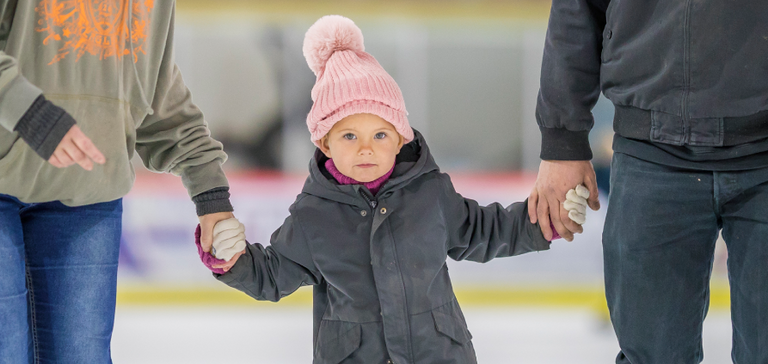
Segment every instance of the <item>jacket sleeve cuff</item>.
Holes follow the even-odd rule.
[[[228,187],[218,187],[199,194],[193,197],[192,200],[195,204],[196,208],[196,212],[198,216],[202,216],[208,214],[220,212],[232,212],[233,208],[229,199],[230,195]]]
[[[226,284],[231,287],[242,291],[244,287],[239,280],[247,279],[249,273],[253,271],[253,256],[250,250],[250,244],[246,247],[245,254],[240,256],[235,264],[229,271],[224,273],[225,274],[212,273],[213,277],[219,281]]]
[[[589,131],[572,131],[562,128],[552,128],[540,127],[542,138],[542,144],[540,158],[543,160],[591,160],[593,157],[589,142]]]
[[[44,95],[39,95],[32,104],[16,125],[14,131],[18,132],[20,136],[33,150],[45,160],[49,159],[59,144],[66,134],[76,123],[74,119],[64,110],[45,99]]]

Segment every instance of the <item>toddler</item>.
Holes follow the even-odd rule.
[[[485,207],[456,193],[448,175],[440,172],[421,133],[410,128],[400,88],[372,56],[364,51],[362,33],[351,20],[340,16],[326,16],[317,21],[306,33],[303,50],[309,65],[318,78],[311,94],[314,103],[306,122],[317,149],[309,165],[310,175],[283,225],[272,235],[269,246],[245,245],[242,225],[233,219],[219,223],[215,228],[214,253],[221,261],[199,248],[202,259],[220,281],[259,300],[277,301],[305,285],[314,285],[314,363],[476,363],[475,354],[466,322],[454,295],[445,258],[481,262],[550,248],[537,225],[529,223],[526,203],[515,203],[506,208],[496,203]],[[567,207],[582,223],[586,205],[583,187],[572,191]]]

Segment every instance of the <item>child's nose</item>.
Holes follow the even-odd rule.
[[[365,156],[374,154],[373,153],[372,147],[368,144],[367,143],[362,145],[361,146],[359,150],[359,155],[363,155]]]

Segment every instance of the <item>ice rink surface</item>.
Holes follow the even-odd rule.
[[[127,306],[118,308],[112,343],[113,359],[115,363],[130,364],[214,364],[263,363],[274,364],[311,363],[312,345],[312,320],[310,307],[301,306],[257,308],[240,306],[198,307]],[[602,314],[593,310],[577,308],[561,308],[493,307],[473,306],[464,310],[480,364],[588,364],[613,363],[618,350],[618,345],[610,325]],[[730,363],[731,328],[728,311],[718,310],[710,313],[704,324],[704,340],[705,364],[717,364]]]

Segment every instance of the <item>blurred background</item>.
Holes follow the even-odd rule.
[[[320,16],[331,14],[347,15],[363,30],[366,48],[397,81],[404,95],[411,125],[424,134],[441,169],[450,173],[459,192],[482,203],[524,201],[533,185],[539,163],[540,135],[534,115],[550,1],[543,0],[372,0],[320,1],[311,0],[178,0],[175,36],[175,57],[195,102],[204,112],[213,136],[224,143],[229,159],[226,164],[236,216],[246,225],[248,241],[268,244],[269,236],[284,220],[307,175],[307,165],[314,150],[304,121],[311,106],[310,92],[315,80],[301,52],[304,33]],[[114,360],[123,363],[311,363],[311,288],[303,288],[278,304],[258,302],[215,281],[198,259],[192,236],[197,222],[193,207],[178,177],[149,173],[136,160],[137,178],[135,188],[124,200],[124,228],[119,271],[118,308],[113,343]],[[584,233],[571,242],[557,240],[549,251],[493,261],[487,264],[448,262],[456,292],[465,313],[481,363],[610,363],[619,351],[603,298],[601,233],[607,202],[613,106],[603,97],[594,109],[595,123],[591,140],[601,193],[602,210],[589,213]],[[730,363],[730,329],[724,248],[718,243],[709,316],[705,324],[705,363]]]

